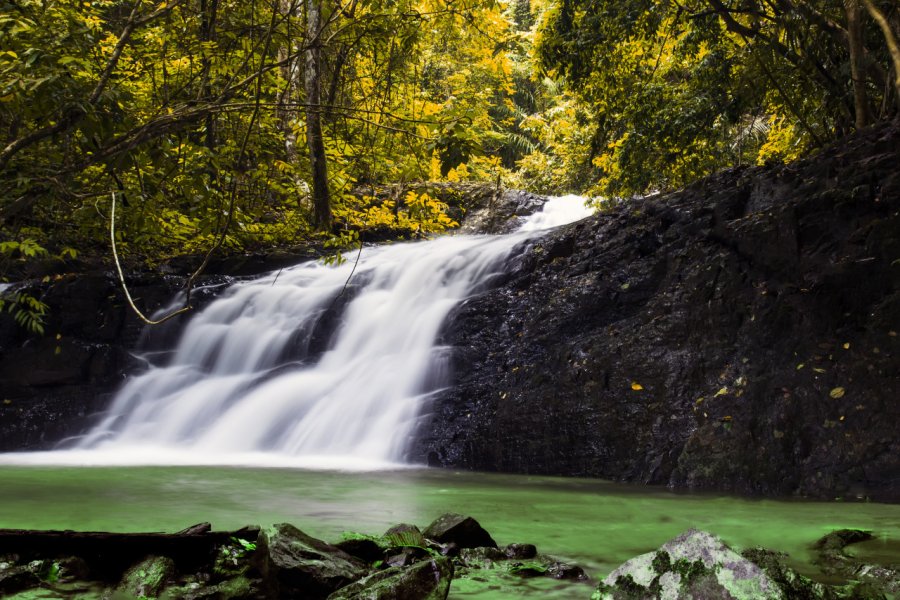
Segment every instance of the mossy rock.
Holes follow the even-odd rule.
[[[117,588],[117,592],[137,598],[157,598],[163,590],[173,579],[175,575],[175,564],[171,558],[163,556],[150,556],[128,569],[124,574]]]

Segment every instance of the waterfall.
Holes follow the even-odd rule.
[[[130,378],[116,396],[104,420],[80,441],[74,455],[90,461],[209,464],[273,463],[303,466],[365,466],[401,462],[424,403],[450,381],[446,366],[448,350],[435,343],[450,311],[501,272],[514,247],[552,227],[588,216],[583,197],[567,196],[549,199],[543,211],[528,218],[517,232],[505,236],[449,235],[426,241],[364,248],[357,265],[355,252],[339,267],[310,262],[235,285],[189,321],[167,366],[154,367]]]

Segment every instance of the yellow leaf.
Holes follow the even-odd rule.
[[[850,343],[848,342],[846,343],[844,343],[842,347],[845,349],[849,349],[850,347]]]
[[[632,383],[631,381],[631,388],[632,390],[637,391],[643,390],[643,386],[638,383],[633,381]]]
[[[718,390],[714,396],[715,397],[725,395],[729,392],[728,391],[727,387],[723,387],[719,390]]]
[[[799,370],[803,369],[805,366],[805,364],[803,363],[801,363],[797,365],[796,369]]]
[[[814,372],[819,373],[821,374],[826,372],[826,370],[822,368],[813,368]]]
[[[724,422],[731,422],[732,420],[732,416],[728,415],[727,415],[722,418],[723,423]]]
[[[837,399],[842,398],[845,394],[845,389],[842,387],[836,387],[831,390],[829,394],[830,398]]]

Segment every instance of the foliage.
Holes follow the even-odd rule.
[[[853,49],[848,32],[846,4],[833,0],[781,0],[776,2],[700,0],[654,3],[643,0],[559,0],[548,8],[536,44],[542,65],[552,74],[566,78],[593,113],[596,127],[591,144],[592,161],[597,170],[595,191],[608,195],[628,195],[678,187],[722,167],[779,159],[789,160],[853,128],[854,97],[849,72]],[[887,82],[890,69],[887,48],[873,21],[866,21],[863,49],[869,69],[864,76],[870,114],[889,119],[897,112],[896,97]],[[881,6],[896,21],[897,7],[882,1]]]
[[[0,239],[20,239],[21,227],[36,227],[36,242],[57,253],[65,246],[86,253],[106,246],[107,215],[100,201],[114,191],[125,199],[117,227],[123,254],[156,259],[183,253],[203,253],[218,245],[234,251],[293,243],[314,236],[310,195],[311,168],[306,146],[304,91],[298,81],[304,50],[315,41],[304,38],[302,5],[295,1],[173,0],[166,2],[107,0],[3,3],[0,22],[0,129],[6,133],[6,146],[0,150]],[[427,180],[434,156],[441,155],[448,169],[473,156],[490,153],[495,134],[489,108],[508,89],[506,56],[494,51],[509,33],[510,24],[494,0],[478,0],[452,6],[431,0],[323,5],[324,73],[322,122],[331,191],[345,227],[382,226],[387,213],[375,214],[372,206],[345,199],[359,182]],[[403,231],[431,233],[453,225],[433,199],[411,197],[393,214],[394,226]]]
[[[49,307],[43,302],[31,294],[24,291],[14,291],[0,286],[0,312],[4,311],[12,315],[15,322],[27,332],[41,335],[44,331],[44,320]],[[29,237],[18,241],[12,240],[0,243],[0,262],[5,263],[15,258],[27,259],[48,256],[48,251],[37,243],[34,239]],[[74,250],[66,247],[63,251],[63,256],[72,256]],[[0,284],[6,280],[0,277]]]
[[[583,190],[613,198],[678,187],[720,167],[792,159],[871,119],[895,117],[899,106],[887,40],[900,19],[896,4],[883,0],[857,7],[835,0],[700,0],[654,3],[643,0],[381,0],[359,1],[293,0],[0,0],[0,255],[21,257],[82,253],[107,255],[109,219],[105,201],[113,191],[124,200],[116,226],[123,255],[148,261],[186,253],[231,252],[317,240],[335,249],[352,246],[368,232],[418,238],[454,226],[441,203],[425,194],[387,200],[354,196],[353,189],[388,182],[480,180],[552,193]],[[323,232],[313,195],[314,135],[307,136],[310,112],[319,116],[333,228]],[[316,80],[320,102],[310,101],[304,60],[313,49],[322,57]],[[38,307],[22,299],[14,303],[26,324],[40,322]],[[312,5],[321,13],[321,30],[308,31],[307,12]],[[852,65],[863,65],[864,73],[851,81]],[[852,16],[862,16],[859,36],[851,25]]]

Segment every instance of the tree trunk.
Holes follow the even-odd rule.
[[[866,87],[866,75],[861,17],[861,11],[859,0],[844,0],[849,40],[850,62],[855,112],[855,124],[857,129],[861,129],[867,126],[870,120]]]
[[[332,216],[329,193],[325,150],[321,122],[321,70],[320,65],[321,41],[320,37],[321,19],[321,9],[320,0],[306,0],[307,12],[307,47],[305,54],[304,84],[307,104],[306,116],[307,128],[307,138],[312,174],[312,191],[315,225],[319,231],[330,231],[332,223]]]
[[[863,0],[868,11],[881,29],[891,56],[893,67],[895,99],[898,109],[898,114],[900,114],[900,44],[886,17],[871,0]]]

